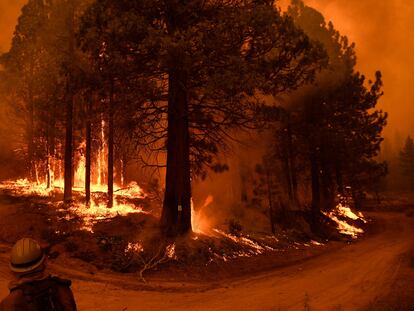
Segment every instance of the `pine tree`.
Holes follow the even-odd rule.
[[[328,210],[334,206],[336,193],[343,193],[344,185],[353,187],[356,193],[367,187],[366,173],[376,168],[383,173],[383,163],[377,163],[373,160],[378,153],[383,139],[381,135],[387,119],[387,114],[380,110],[376,110],[376,106],[382,94],[382,77],[380,72],[376,72],[374,81],[366,81],[365,76],[355,70],[356,59],[354,44],[350,44],[347,38],[336,31],[332,23],[326,23],[322,15],[314,9],[305,5],[302,0],[294,0],[288,11],[297,24],[304,29],[310,38],[321,43],[326,50],[328,55],[327,67],[318,74],[315,82],[312,86],[303,88],[292,98],[287,108],[295,117],[291,126],[301,150],[302,158],[307,158],[312,192],[312,208],[316,216],[322,208]]]
[[[90,8],[84,19],[80,40],[84,50],[98,58],[103,43],[108,49],[109,61],[117,61],[123,75],[122,84],[126,79],[140,84],[145,80],[152,91],[138,107],[136,113],[140,115],[141,125],[156,124],[156,128],[143,128],[148,144],[154,149],[167,151],[165,199],[161,219],[166,232],[186,232],[191,230],[191,178],[202,175],[206,168],[218,169],[215,157],[233,128],[251,126],[256,122],[255,113],[264,100],[258,95],[277,94],[292,89],[312,79],[314,71],[320,67],[318,61],[322,56],[319,47],[315,48],[304,34],[294,26],[290,18],[281,14],[275,7],[274,1],[184,1],[172,0],[163,2],[155,1],[98,1]]]
[[[414,143],[413,139],[409,136],[408,136],[402,149],[400,152],[399,158],[401,173],[405,180],[407,184],[408,188],[412,189],[414,186]]]

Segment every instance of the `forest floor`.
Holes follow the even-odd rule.
[[[79,310],[120,310],[252,310],[268,311],[301,310],[367,310],[374,311],[396,310],[405,311],[414,310],[414,218],[407,212],[370,212],[368,216],[372,219],[365,236],[354,242],[330,242],[324,245],[301,245],[281,251],[248,258],[243,257],[228,262],[216,263],[211,268],[187,270],[183,273],[195,274],[178,276],[179,270],[166,269],[161,272],[147,275],[147,283],[143,283],[135,273],[117,273],[105,270],[100,270],[79,259],[62,256],[50,260],[50,269],[52,273],[71,278]],[[18,216],[20,207],[13,204],[1,204],[0,209],[0,233],[2,240],[0,247],[0,297],[7,295],[7,283],[11,277],[7,266],[10,244],[7,239],[26,226]],[[14,233],[4,232],[4,228],[9,227],[12,220],[18,230]],[[35,221],[36,215],[32,214],[30,218]]]

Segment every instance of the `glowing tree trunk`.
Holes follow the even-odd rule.
[[[32,181],[36,180],[35,173],[34,144],[34,102],[31,85],[29,85],[29,92],[28,90],[29,96],[28,110],[29,114],[29,122],[27,130],[28,152],[29,172],[31,181]]]
[[[66,115],[66,123],[65,152],[64,177],[64,202],[69,203],[72,199],[73,170],[72,164],[73,148],[73,104],[74,98],[73,79],[73,75],[72,68],[74,59],[74,4],[73,0],[71,0],[69,6],[70,14],[68,19],[69,35],[69,58],[69,67],[67,76],[67,80]]]
[[[113,206],[113,196],[114,186],[113,188],[114,180],[114,96],[113,85],[111,85],[111,91],[109,103],[108,118],[108,156],[108,206],[109,208]]]
[[[92,103],[93,97],[92,95],[88,102],[87,107],[86,130],[86,136],[85,159],[85,196],[86,204],[88,205],[90,204],[91,196],[91,130],[92,132],[91,125],[91,117]]]
[[[47,170],[48,178],[48,188],[52,188],[54,187],[55,177],[55,171],[56,149],[56,124],[57,104],[57,100],[56,93],[53,100],[53,102],[51,116],[51,123],[50,123],[48,139],[49,139],[48,146],[48,166]]]
[[[171,56],[175,63],[170,67],[169,76],[168,121],[167,156],[166,187],[161,220],[162,226],[167,234],[172,234],[183,233],[191,231],[191,182],[190,178],[189,137],[189,128],[188,105],[187,82],[188,77],[183,65],[180,61],[182,57],[178,51],[174,51]]]

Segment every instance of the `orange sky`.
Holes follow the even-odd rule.
[[[0,53],[8,50],[10,46],[10,42],[13,34],[14,28],[17,22],[17,19],[20,14],[21,7],[28,1],[26,0],[0,0]]]
[[[306,4],[311,6],[322,12],[327,20],[331,20],[339,31],[349,37],[351,41],[355,42],[358,59],[358,69],[371,78],[376,70],[381,70],[383,74],[385,96],[380,101],[380,108],[389,112],[389,124],[385,132],[386,137],[393,138],[398,131],[401,135],[414,134],[414,100],[411,95],[414,84],[414,1],[405,0],[305,0]]]
[[[372,77],[375,70],[379,69],[383,72],[385,85],[384,89],[386,93],[381,102],[381,108],[390,113],[389,125],[386,134],[392,137],[397,130],[404,135],[408,133],[414,134],[414,100],[411,91],[414,87],[414,1],[404,0],[305,0],[305,2],[322,12],[328,20],[332,20],[336,26],[343,34],[347,34],[352,41],[356,42],[359,61],[358,68],[363,72]],[[13,32],[21,7],[28,0],[0,0],[0,51],[8,50]]]

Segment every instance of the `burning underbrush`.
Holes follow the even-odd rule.
[[[159,228],[159,207],[136,183],[125,189],[118,189],[112,208],[107,208],[107,199],[104,193],[94,191],[90,205],[86,205],[79,199],[70,205],[65,205],[55,197],[56,191],[45,197],[42,192],[25,181],[20,181],[13,183],[4,183],[1,187],[3,204],[10,204],[9,213],[0,219],[0,239],[11,244],[22,236],[30,236],[43,241],[47,248],[51,259],[66,265],[71,264],[72,260],[80,260],[98,270],[110,270],[118,272],[137,273],[143,281],[146,275],[163,270],[173,270],[185,273],[195,267],[206,269],[212,266],[218,266],[247,259],[251,260],[261,256],[283,254],[287,251],[297,251],[307,255],[309,249],[322,247],[328,239],[354,239],[363,233],[363,227],[366,222],[362,214],[352,212],[350,207],[341,203],[332,211],[321,215],[316,231],[314,220],[307,212],[293,212],[280,215],[275,235],[246,230],[235,220],[212,227],[200,211],[207,209],[213,199],[210,195],[201,207],[193,211],[193,233],[173,240],[161,235]],[[82,197],[81,190],[78,195]]]

